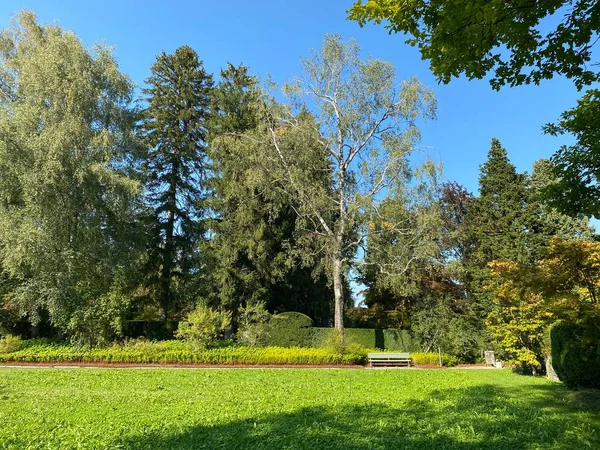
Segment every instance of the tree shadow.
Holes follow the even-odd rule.
[[[399,407],[392,407],[379,403],[356,405],[323,405],[302,408],[294,411],[250,417],[216,425],[201,425],[184,429],[165,429],[141,436],[127,437],[119,444],[125,448],[140,449],[366,449],[505,449],[558,448],[563,449],[600,448],[600,416],[568,402],[562,402],[555,397],[563,389],[552,385],[536,387],[528,386],[509,391],[490,384],[477,387],[437,390],[426,397],[408,400]]]

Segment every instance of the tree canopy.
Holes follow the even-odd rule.
[[[103,340],[105,330],[117,328],[120,313],[127,303],[123,296],[135,258],[133,231],[133,202],[140,186],[128,173],[133,150],[137,146],[133,132],[134,115],[131,105],[134,85],[121,73],[108,47],[96,46],[93,52],[88,51],[74,34],[53,25],[39,26],[33,13],[23,12],[13,24],[0,35],[0,78],[2,82],[0,94],[0,222],[0,267],[6,279],[3,287],[9,301],[35,324],[39,322],[41,311],[47,311],[53,324],[67,334],[77,335],[96,334],[96,340]]]
[[[362,25],[369,21],[386,23],[385,27],[392,33],[402,32],[409,35],[407,42],[419,48],[423,59],[428,60],[433,74],[442,82],[447,83],[453,78],[464,74],[470,79],[479,79],[489,75],[491,86],[497,90],[506,85],[538,84],[543,80],[559,75],[572,79],[578,90],[600,81],[600,75],[593,51],[600,32],[600,6],[596,0],[543,0],[539,1],[523,0],[512,1],[498,0],[465,2],[458,0],[421,0],[410,2],[395,0],[358,0],[349,11],[349,17]],[[590,89],[575,107],[565,112],[557,123],[545,126],[544,131],[552,135],[571,134],[577,138],[576,144],[562,146],[552,158],[556,178],[554,186],[549,186],[546,193],[552,203],[564,212],[600,216],[598,172],[598,128],[597,119],[600,101],[597,89]]]
[[[467,4],[460,0],[421,0],[408,2],[399,0],[357,0],[349,11],[349,18],[362,25],[369,21],[384,22],[390,33],[405,33],[409,35],[408,44],[418,47],[424,59],[429,61],[433,73],[444,83],[464,73],[470,79],[483,77],[491,72],[490,84],[497,89],[506,84],[513,86],[539,82],[559,74],[573,79],[579,89],[598,80],[598,71],[593,69],[592,50],[600,30],[600,10],[595,0],[518,0],[514,1],[496,0],[474,1]]]

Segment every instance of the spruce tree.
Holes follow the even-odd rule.
[[[526,176],[517,172],[515,166],[509,161],[507,153],[498,139],[492,139],[487,161],[481,166],[479,181],[479,197],[472,202],[467,232],[470,236],[473,246],[468,256],[469,290],[473,300],[484,314],[489,308],[489,296],[485,288],[489,278],[488,263],[495,260],[526,262],[531,259],[528,251],[525,215],[526,195]]]
[[[195,261],[198,240],[202,235],[203,201],[207,162],[206,147],[207,123],[210,116],[211,93],[213,84],[212,76],[206,72],[195,51],[186,45],[171,54],[162,53],[151,68],[151,75],[146,81],[148,87],[143,89],[148,105],[145,110],[141,131],[148,149],[143,169],[146,178],[147,202],[151,209],[155,227],[155,246],[151,255],[157,255],[155,269],[160,308],[160,319],[166,322],[174,291],[172,286],[174,277],[183,285],[196,270]]]
[[[261,302],[272,312],[297,311],[307,314],[320,324],[327,324],[331,314],[329,299],[332,295],[324,274],[318,267],[318,263],[303,265],[298,261],[297,252],[298,248],[296,222],[293,201],[270,187],[255,169],[253,149],[241,135],[257,128],[262,108],[262,94],[257,86],[258,80],[248,74],[248,67],[228,65],[221,73],[221,79],[215,90],[210,151],[212,170],[210,207],[213,218],[210,229],[212,237],[203,255],[209,269],[205,295],[210,303],[221,305],[232,312],[232,325],[236,329],[239,310],[246,305]]]

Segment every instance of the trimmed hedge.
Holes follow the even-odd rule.
[[[81,349],[50,342],[44,338],[28,341],[22,341],[18,347],[5,348],[6,353],[0,353],[0,363],[20,362],[39,363],[121,363],[144,364],[199,364],[246,365],[291,365],[298,364],[321,365],[362,365],[366,363],[368,349],[357,353],[335,353],[326,349],[312,348],[299,348],[232,346],[196,351],[183,341],[165,341],[155,342],[145,341],[131,342],[106,348],[90,349]],[[415,365],[438,365],[438,354],[414,352],[410,354]],[[452,366],[458,363],[457,358],[442,353],[442,362],[444,366]]]
[[[421,350],[416,340],[412,338],[407,330],[377,329],[345,328],[345,339],[348,344],[358,346],[369,349],[375,349],[397,351],[415,352]],[[326,348],[331,341],[331,337],[334,332],[333,328],[311,328],[312,338],[298,345],[319,348]],[[269,341],[273,345],[277,345],[279,342]]]
[[[551,327],[550,334],[552,364],[558,378],[569,388],[600,388],[600,328],[598,319],[593,317],[577,323],[558,322]]]
[[[265,328],[265,335],[260,341],[260,346],[326,348],[331,344],[334,328],[312,327],[312,320],[306,315],[295,312],[287,312],[272,316]],[[407,330],[345,328],[345,341],[351,345],[368,349],[375,349],[414,352],[420,350],[418,342],[412,338]]]
[[[147,342],[125,345],[116,345],[108,348],[83,350],[56,344],[32,345],[12,353],[0,354],[0,363],[17,362],[56,363],[110,363],[159,364],[217,364],[232,365],[236,364],[263,365],[293,364],[338,365],[365,364],[365,354],[343,354],[333,353],[324,349],[267,347],[260,348],[241,346],[234,346],[195,351],[186,344],[178,341],[164,341],[162,342]]]
[[[313,322],[310,317],[298,312],[285,312],[271,316],[270,322],[265,325],[265,332],[263,337],[259,338],[259,345],[263,347],[292,347],[315,348],[327,348],[332,340],[333,328],[313,327]],[[411,337],[409,332],[405,330],[385,329],[345,328],[345,336],[347,343],[360,347],[372,349],[414,352],[418,352],[420,348],[417,341]],[[178,321],[168,321],[166,325],[162,322],[154,321],[131,320],[126,322],[123,332],[125,338],[135,338],[144,337],[149,340],[173,340],[178,326]]]
[[[265,333],[263,338],[259,340],[260,345],[266,347],[313,347],[312,342],[312,320],[310,317],[298,312],[284,312],[284,313],[273,315],[265,327]]]

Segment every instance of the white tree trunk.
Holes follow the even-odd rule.
[[[339,242],[337,242],[333,255],[333,276],[334,298],[334,304],[335,308],[334,315],[334,326],[337,332],[343,337],[344,327],[343,319],[344,315],[344,298],[343,287],[342,264],[341,252],[339,248]]]

